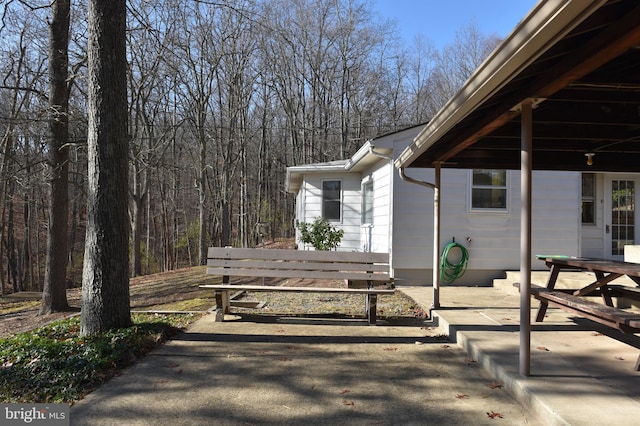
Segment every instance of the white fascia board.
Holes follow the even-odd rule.
[[[285,191],[291,193],[298,193],[304,174],[334,172],[344,172],[348,160],[339,160],[337,161],[323,163],[319,163],[287,167],[286,173]]]

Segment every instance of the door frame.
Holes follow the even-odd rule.
[[[624,260],[624,255],[612,255],[612,237],[613,233],[612,218],[612,182],[615,180],[628,180],[634,182],[634,244],[639,244],[640,240],[640,228],[639,224],[640,214],[638,204],[640,193],[640,174],[618,173],[608,173],[604,175],[604,221],[603,225],[604,257],[608,259],[619,260]]]

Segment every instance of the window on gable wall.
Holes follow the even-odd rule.
[[[582,173],[582,192],[581,215],[582,224],[595,225],[595,173]]]
[[[363,225],[372,225],[373,221],[374,189],[373,181],[371,180],[364,183],[362,187],[362,201],[361,216]]]
[[[507,177],[506,170],[484,169],[475,169],[472,171],[471,184],[471,206],[472,210],[498,210],[505,211],[507,208]]]
[[[341,180],[326,180],[322,182],[322,217],[328,221],[341,221]]]

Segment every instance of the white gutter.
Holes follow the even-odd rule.
[[[373,147],[369,139],[362,147],[357,150],[354,154],[347,162],[344,167],[345,171],[349,171],[350,170],[366,157],[369,153],[373,153],[372,151]]]
[[[412,144],[403,151],[395,162],[396,168],[408,167],[453,127],[503,87],[549,48],[602,5],[607,0],[541,0],[479,67],[458,92],[434,117],[417,136]],[[524,94],[526,98],[536,94]]]

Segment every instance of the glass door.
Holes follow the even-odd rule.
[[[635,210],[637,181],[635,177],[616,176],[612,176],[605,181],[608,203],[605,221],[605,252],[610,259],[624,260],[624,246],[636,244],[637,239],[636,214],[636,208]]]

